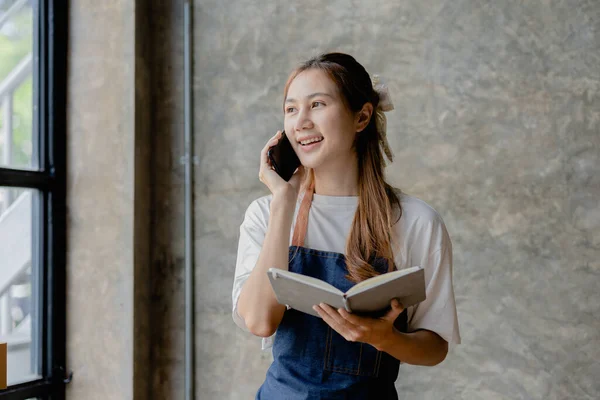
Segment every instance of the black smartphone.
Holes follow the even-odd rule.
[[[300,161],[291,144],[284,130],[277,144],[268,150],[268,156],[272,166],[282,179],[289,181],[298,167],[301,165]]]

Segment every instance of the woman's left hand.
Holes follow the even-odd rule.
[[[363,317],[351,314],[343,309],[336,309],[326,304],[315,305],[313,308],[329,326],[337,332],[347,340],[353,342],[361,342],[369,344],[379,350],[381,350],[385,343],[392,335],[394,331],[393,325],[395,320],[404,309],[402,305],[395,299],[391,303],[392,309],[383,316],[379,318]]]

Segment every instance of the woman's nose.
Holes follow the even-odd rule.
[[[295,130],[300,131],[306,129],[310,129],[314,126],[311,120],[308,115],[304,112],[300,112],[296,121],[295,126],[294,125]]]

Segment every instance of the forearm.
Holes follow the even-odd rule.
[[[274,197],[271,203],[269,222],[265,238],[257,263],[242,288],[238,302],[238,313],[244,320],[249,330],[255,335],[266,337],[274,333],[282,318],[286,307],[278,303],[267,275],[268,268],[288,269],[288,260],[289,238],[294,211],[295,202],[281,197]]]
[[[426,366],[433,366],[439,364],[445,359],[448,350],[448,346],[447,342],[434,332],[426,330],[421,330],[410,333],[404,333],[394,330],[388,336],[379,346],[376,346],[379,350],[387,353],[399,360],[408,364]]]

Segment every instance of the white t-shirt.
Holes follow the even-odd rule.
[[[408,309],[408,332],[423,329],[431,330],[447,341],[450,347],[461,342],[452,279],[452,244],[441,216],[430,206],[421,200],[403,193],[399,193],[402,209],[402,216],[394,226],[396,236],[398,243],[394,250],[396,267],[400,269],[416,266],[424,267],[426,288],[426,300]],[[314,194],[310,212],[304,247],[344,254],[347,239],[358,204],[358,196],[326,196]],[[237,312],[237,302],[243,285],[257,262],[267,229],[272,195],[258,198],[249,205],[240,228],[240,234],[232,296],[234,321],[240,328],[247,330],[243,320]],[[303,196],[299,196],[290,235],[290,245],[297,213]],[[270,348],[273,337],[262,339],[262,349]]]

